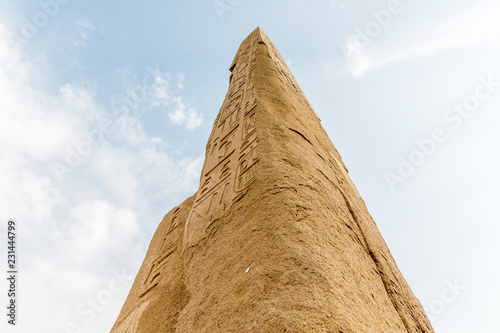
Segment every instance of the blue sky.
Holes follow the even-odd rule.
[[[116,319],[155,230],[163,215],[197,190],[206,141],[228,86],[229,66],[241,41],[258,25],[272,38],[311,102],[380,229],[401,271],[428,313],[437,332],[499,332],[495,319],[500,310],[499,223],[498,206],[499,196],[500,50],[500,3],[493,1],[338,1],[274,1],[212,0],[169,3],[164,1],[130,1],[29,0],[0,2],[0,248],[5,248],[6,220],[15,218],[19,226],[20,290],[18,328],[9,327],[2,318],[1,332],[108,332]],[[0,290],[6,290],[5,280],[1,278]]]

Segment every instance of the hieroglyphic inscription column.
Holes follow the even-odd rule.
[[[149,291],[158,285],[163,268],[167,262],[167,259],[178,249],[178,240],[180,232],[178,214],[181,208],[177,207],[174,211],[171,218],[167,224],[167,228],[163,236],[158,254],[158,255],[152,263],[147,274],[146,278],[143,282],[143,288],[140,297],[142,297]]]
[[[200,180],[200,187],[198,191],[191,211],[185,226],[184,239],[184,248],[194,245],[205,237],[206,228],[216,219],[222,216],[234,202],[240,198],[248,187],[255,180],[255,172],[258,159],[256,152],[257,140],[255,126],[256,95],[252,80],[253,72],[257,50],[257,40],[261,36],[253,34],[241,46],[231,68],[230,85],[225,99],[217,117],[207,144],[205,161]]]

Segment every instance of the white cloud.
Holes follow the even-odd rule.
[[[172,100],[176,106],[173,112],[168,112],[168,117],[172,123],[180,125],[180,124],[184,124],[188,129],[192,130],[202,125],[203,121],[203,116],[198,114],[196,110],[186,105],[181,97],[173,97]]]
[[[186,126],[188,129],[192,130],[200,126],[202,126],[201,125],[203,121],[203,116],[198,114],[195,109],[191,108],[190,108],[187,113]]]
[[[168,112],[168,117],[172,123],[177,124],[181,124],[185,121],[186,117],[185,111],[186,107],[186,105],[185,105],[180,97],[176,97],[172,99],[174,100],[173,101],[176,105],[175,110],[172,112]]]
[[[171,87],[171,81],[172,79],[170,73],[162,73],[156,70],[153,85],[149,88],[149,92],[146,94],[149,98],[150,107],[167,107],[169,103],[168,103],[172,96]]]
[[[117,255],[126,251],[133,243],[133,237],[139,230],[137,223],[137,218],[132,210],[124,208],[118,209],[112,204],[105,200],[97,200],[90,202],[84,202],[77,205],[71,212],[71,219],[74,221],[68,231],[68,242],[64,247],[71,252],[86,257],[97,252]]]
[[[44,82],[51,83],[47,74],[30,61],[31,57],[13,43],[7,29],[0,23],[0,87],[2,94],[0,101],[0,175],[0,220],[14,218],[19,221],[21,234],[24,282],[19,302],[26,317],[38,319],[23,322],[23,330],[45,332],[56,331],[74,316],[78,303],[97,293],[109,277],[109,273],[123,267],[132,272],[137,269],[138,260],[133,263],[121,254],[127,253],[135,257],[144,250],[145,244],[137,239],[144,236],[144,225],[160,222],[153,219],[152,210],[164,211],[166,202],[178,204],[180,198],[192,193],[197,188],[202,158],[185,158],[178,160],[165,150],[166,144],[161,139],[149,136],[144,130],[138,112],[115,112],[97,104],[93,85],[62,84],[53,92],[44,90]],[[201,116],[183,102],[181,97],[171,92],[169,75],[156,73],[145,88],[148,96],[139,107],[167,107],[174,96],[183,107],[185,126],[191,129],[201,125]],[[115,319],[116,313],[88,324],[89,331],[96,331],[99,325],[107,325]],[[53,164],[58,163],[69,169],[60,178],[54,173]],[[79,160],[70,167],[67,162],[70,154],[79,154]],[[81,29],[92,30],[91,26],[84,22],[80,22]],[[116,312],[121,305],[117,298],[112,305]],[[53,313],[58,313],[58,322],[49,321]],[[0,287],[5,290],[3,280]]]

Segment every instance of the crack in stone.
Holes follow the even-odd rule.
[[[383,270],[382,264],[375,253],[371,248],[360,222],[355,212],[342,190],[339,187],[339,190],[353,219],[358,226],[362,237],[366,247],[366,249],[372,259],[376,265],[377,271],[382,281],[387,294],[407,331],[410,332],[410,326],[409,324],[402,314],[400,309],[394,296],[395,292],[397,295],[396,291],[391,289],[390,285],[392,282],[386,275]]]

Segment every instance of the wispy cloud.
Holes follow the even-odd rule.
[[[79,20],[76,22],[76,26],[77,30],[75,36],[73,36],[71,40],[72,44],[72,47],[79,48],[77,47],[83,48],[87,46],[87,41],[89,37],[89,33],[91,33],[95,31],[95,27],[90,21],[86,20]]]
[[[357,41],[358,35],[349,36],[346,40],[345,47],[347,51],[347,64],[350,74],[355,77],[360,77],[370,71],[413,58],[427,56],[449,49],[456,49],[470,47],[488,46],[500,43],[497,33],[500,29],[500,21],[498,21],[497,15],[500,5],[496,3],[488,6],[481,5],[474,10],[457,14],[447,21],[436,21],[426,22],[426,30],[420,29],[420,25],[406,35],[403,40],[397,41],[394,46],[386,48],[379,47],[377,41],[380,36],[365,47],[360,47]],[[428,33],[423,36],[422,31]],[[401,24],[394,22],[390,24]]]
[[[160,71],[159,69],[148,69],[143,79],[137,82],[132,80],[128,77],[129,73],[127,70],[120,70],[119,75],[123,78],[122,82],[125,93],[113,97],[113,103],[116,109],[125,110],[120,112],[122,113],[139,115],[155,109],[166,113],[166,117],[172,124],[179,125],[184,125],[188,130],[193,130],[199,127],[203,124],[203,116],[193,107],[188,104],[182,95],[184,88],[184,74],[179,74],[174,76],[167,72]]]

